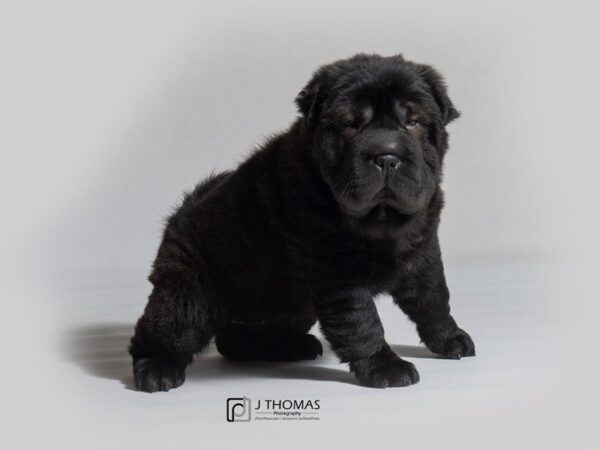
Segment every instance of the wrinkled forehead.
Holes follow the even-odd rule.
[[[398,110],[415,112],[427,117],[433,118],[439,114],[434,99],[427,85],[417,76],[410,75],[403,76],[396,73],[387,77],[371,80],[366,77],[350,80],[346,80],[333,90],[333,95],[325,102],[324,113],[329,116],[351,115],[359,111],[368,110],[375,114],[392,114]]]
[[[366,71],[355,71],[345,74],[340,74],[339,78],[334,81],[330,96],[327,100],[325,106],[326,110],[367,106],[378,109],[397,104],[419,109],[431,114],[436,114],[435,100],[427,85],[418,75],[407,70],[405,71],[396,69],[380,72]]]

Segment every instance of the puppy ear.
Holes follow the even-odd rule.
[[[320,103],[320,87],[321,83],[313,79],[294,99],[299,111],[303,116],[307,125],[311,126],[315,124],[319,114],[319,110],[318,106]]]
[[[418,66],[419,74],[423,80],[427,83],[436,102],[441,112],[442,122],[444,126],[460,116],[460,114],[454,106],[447,93],[447,86],[442,76],[432,66],[421,64]]]

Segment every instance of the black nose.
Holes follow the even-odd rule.
[[[373,159],[373,163],[380,169],[385,172],[394,171],[400,164],[400,160],[398,156],[391,154],[381,154],[383,155],[378,155]]]

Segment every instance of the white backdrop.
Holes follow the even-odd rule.
[[[592,2],[476,1],[252,1],[120,1],[9,2],[0,7],[0,46],[2,61],[0,92],[1,145],[0,198],[3,213],[0,238],[5,327],[1,330],[8,352],[2,370],[15,388],[5,405],[26,415],[12,417],[20,436],[38,422],[54,432],[54,442],[65,442],[54,421],[71,420],[77,405],[47,349],[59,341],[71,309],[82,308],[89,292],[107,291],[116,286],[135,289],[122,320],[132,322],[143,307],[148,287],[144,280],[157,247],[163,219],[179,201],[181,193],[213,170],[232,168],[270,133],[285,129],[296,117],[292,100],[319,65],[360,52],[401,53],[408,59],[433,64],[446,76],[452,98],[463,116],[450,126],[451,138],[444,185],[448,198],[442,226],[442,247],[451,276],[453,267],[496,263],[507,270],[526,263],[557,266],[560,294],[545,306],[560,318],[560,335],[572,340],[571,355],[579,363],[571,377],[595,397],[599,391],[587,387],[585,371],[594,367],[584,359],[595,338],[598,291],[590,285],[597,267],[598,185],[596,180],[598,104],[597,13]],[[33,421],[24,421],[36,399],[45,399]],[[63,386],[54,397],[48,397],[53,385]],[[105,314],[101,303],[87,312]],[[109,308],[118,311],[118,302],[112,301]],[[62,399],[56,409],[48,404]]]

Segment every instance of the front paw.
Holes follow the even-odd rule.
[[[475,346],[470,336],[466,332],[459,328],[448,336],[431,339],[425,343],[431,351],[449,359],[459,359],[463,357],[475,356]]]
[[[388,347],[382,350],[371,357],[351,362],[350,367],[351,371],[355,374],[360,384],[364,386],[379,388],[408,386],[419,382],[419,375],[413,364],[400,358]]]
[[[150,393],[160,391],[166,391],[180,386],[185,380],[185,367],[168,360],[160,358],[143,358],[136,360],[133,365],[135,385],[138,390]]]

